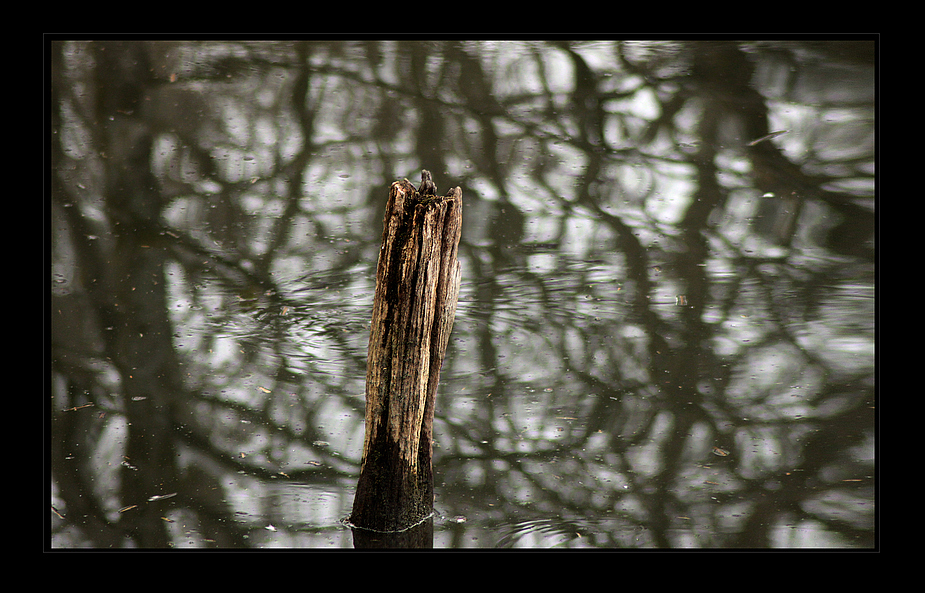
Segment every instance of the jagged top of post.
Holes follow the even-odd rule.
[[[417,190],[420,200],[424,202],[439,201],[445,199],[459,199],[463,196],[460,187],[451,188],[445,196],[440,196],[437,192],[437,187],[433,179],[432,173],[429,170],[423,169],[421,175],[421,184]]]

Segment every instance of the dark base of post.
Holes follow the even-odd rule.
[[[433,517],[429,517],[423,521],[403,531],[382,533],[353,527],[353,537],[354,547],[358,549],[397,549],[401,548],[408,549],[414,548],[425,549],[433,547]]]

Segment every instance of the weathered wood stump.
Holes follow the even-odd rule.
[[[431,174],[424,170],[419,190],[406,179],[392,183],[385,214],[382,243],[379,256],[367,363],[365,433],[362,465],[350,521],[354,528],[355,545],[427,544],[427,535],[409,533],[429,525],[431,544],[434,485],[432,466],[433,422],[437,385],[456,310],[460,280],[460,267],[457,257],[462,221],[462,193],[459,187],[450,190],[445,197],[438,196]]]

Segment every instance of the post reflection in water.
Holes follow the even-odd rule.
[[[510,41],[226,42],[56,41],[51,44],[51,479],[50,547],[353,547],[347,525],[362,454],[367,343],[385,198],[394,179],[416,180],[423,168],[466,189],[459,303],[436,398],[434,548],[673,548],[874,547],[875,388],[874,383],[874,39],[822,42]]]

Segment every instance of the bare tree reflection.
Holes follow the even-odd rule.
[[[132,43],[63,42],[52,44],[52,457],[53,541],[62,546],[259,545],[274,533],[254,517],[279,516],[280,495],[237,499],[234,492],[310,484],[343,494],[328,506],[347,516],[362,434],[365,351],[381,213],[390,182],[426,166],[470,194],[462,243],[463,288],[437,406],[437,507],[445,516],[435,535],[451,546],[747,547],[873,544],[873,43],[592,42]],[[322,545],[341,529],[326,512],[290,511],[287,545]]]

